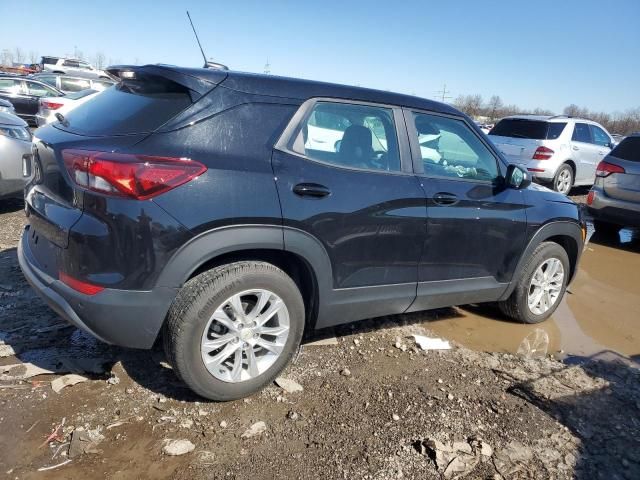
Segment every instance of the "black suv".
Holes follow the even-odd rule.
[[[468,303],[497,302],[509,316],[529,324],[544,320],[555,310],[576,270],[585,235],[578,207],[564,196],[531,184],[527,173],[508,164],[470,119],[450,106],[411,96],[310,81],[208,69],[149,66],[110,69],[121,81],[59,121],[36,131],[34,179],[27,189],[25,207],[29,221],[19,246],[19,260],[26,278],[58,314],[107,343],[150,349],[161,331],[166,352],[177,374],[200,396],[223,401],[249,395],[271,381],[288,363],[300,343],[304,331],[372,317]]]

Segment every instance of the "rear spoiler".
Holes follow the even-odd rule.
[[[130,65],[121,65],[109,66],[105,71],[113,76],[118,80],[122,82],[142,80],[144,77],[153,76],[163,78],[189,89],[192,93],[192,98],[195,101],[210,91],[216,86],[225,80],[228,74],[223,69],[207,69],[185,68],[158,64],[160,65],[146,65],[142,66]]]

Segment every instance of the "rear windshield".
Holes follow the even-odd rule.
[[[159,79],[148,78],[144,81],[128,82],[120,82],[113,88],[106,89],[102,94],[74,109],[65,116],[66,125],[56,124],[58,128],[85,135],[104,136],[152,132],[186,108],[192,104],[191,96],[189,90],[173,82]]]
[[[42,57],[42,63],[45,64],[56,64],[58,59],[59,58],[53,57]]]
[[[548,122],[535,120],[521,119],[503,119],[497,123],[495,127],[489,132],[489,135],[540,140],[547,139],[551,140],[556,139],[560,136],[567,124],[560,122]]]
[[[622,140],[620,144],[613,149],[610,155],[620,159],[629,161],[640,162],[640,136],[634,137],[628,137]]]

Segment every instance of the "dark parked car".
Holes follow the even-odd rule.
[[[640,227],[640,132],[624,138],[599,164],[596,171],[596,180],[587,198],[588,212],[593,215],[596,231],[613,232],[618,231],[622,227]]]
[[[55,97],[65,95],[61,91],[40,81],[24,77],[9,75],[0,75],[0,99],[4,99],[9,101],[13,104],[16,114],[24,120],[30,125],[36,125],[36,115],[38,111],[40,98],[47,97]]]
[[[227,400],[249,395],[268,383],[287,365],[300,343],[304,331],[372,317],[476,302],[498,302],[509,316],[529,324],[543,321],[555,310],[577,268],[585,233],[578,207],[565,196],[531,184],[527,172],[509,164],[470,119],[450,106],[411,96],[310,81],[208,69],[146,66],[111,69],[123,81],[65,115],[64,120],[39,129],[35,152],[35,178],[26,191],[27,224],[17,253],[25,276],[50,306],[66,319],[107,343],[149,349],[162,331],[165,348],[177,374],[197,393],[210,399]]]

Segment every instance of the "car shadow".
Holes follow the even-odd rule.
[[[640,252],[640,228],[623,228],[618,231],[612,230],[595,230],[589,241],[595,244],[627,251],[636,253]]]
[[[11,213],[19,211],[24,209],[24,201],[21,199],[7,198],[9,199],[4,199],[0,200],[0,214]]]
[[[579,439],[578,450],[573,478],[584,480],[599,479],[623,479],[640,478],[640,401],[640,371],[639,356],[627,358],[611,351],[603,351],[588,357],[570,356],[565,359],[564,369],[527,381],[517,383],[509,388],[508,392],[525,400],[554,418]],[[586,380],[580,376],[572,377],[576,372],[571,368],[579,364],[590,378]],[[567,385],[577,386],[577,392]],[[568,390],[568,394],[557,393]]]

